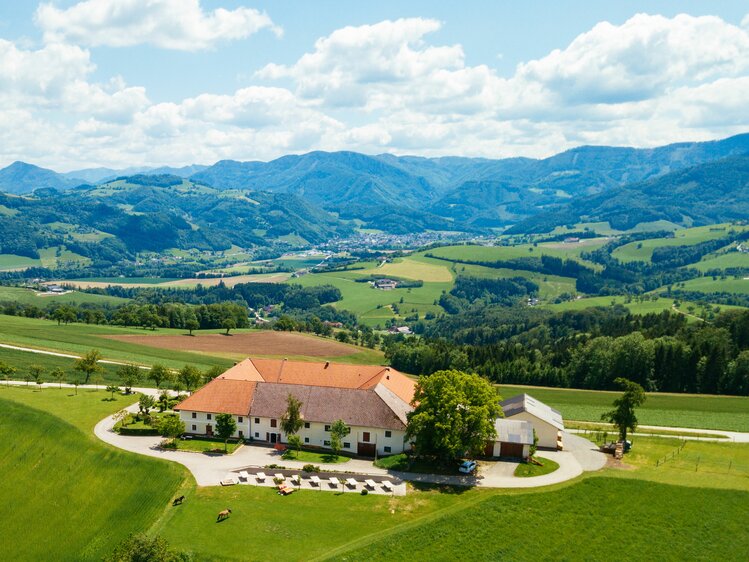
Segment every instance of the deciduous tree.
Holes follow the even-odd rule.
[[[76,360],[74,369],[82,373],[85,377],[84,384],[88,384],[91,375],[101,370],[99,362],[102,358],[101,354],[97,349],[92,349],[82,357]]]
[[[221,413],[216,415],[216,433],[220,439],[224,440],[225,446],[225,453],[227,450],[228,439],[236,432],[237,428],[236,422],[231,414]]]
[[[281,423],[280,425],[283,432],[288,436],[296,434],[302,427],[304,423],[301,412],[302,402],[289,393],[287,396],[287,408],[281,418]]]
[[[640,406],[646,401],[646,396],[642,387],[638,384],[627,379],[619,377],[613,381],[624,390],[623,395],[613,401],[614,409],[601,415],[601,419],[609,422],[615,425],[619,432],[620,440],[624,441],[627,437],[628,431],[635,432],[638,422],[635,412],[635,408]]]
[[[343,440],[351,431],[350,427],[342,420],[338,418],[331,426],[330,432],[331,434],[331,448],[333,455],[337,457],[341,450]]]
[[[494,387],[485,379],[477,375],[453,370],[437,372],[428,377],[420,376],[413,399],[414,410],[408,414],[407,437],[413,440],[418,454],[431,455],[444,462],[452,461],[466,454],[473,456],[480,454],[488,441],[493,440],[496,435],[494,420],[501,415],[500,396]]]

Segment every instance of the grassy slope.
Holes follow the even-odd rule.
[[[0,560],[99,560],[129,533],[146,530],[161,513],[187,475],[178,465],[121,452],[98,442],[91,433],[93,423],[126,404],[122,398],[114,402],[102,401],[103,393],[82,392],[72,397],[69,390],[46,389],[41,392],[3,387],[0,391],[0,409],[3,413],[0,432],[4,453],[0,458],[0,500],[5,507],[0,513]]]
[[[30,258],[11,254],[0,254],[0,271],[5,270],[19,269],[31,267],[38,267],[41,263],[39,259]]]
[[[690,265],[689,267],[705,272],[710,270],[734,268],[749,268],[749,253],[734,251],[727,251],[729,252],[718,254],[710,254],[706,256],[698,263]]]
[[[638,261],[650,262],[653,251],[657,247],[693,245],[702,242],[727,236],[731,226],[726,224],[719,224],[680,230],[675,233],[674,238],[657,238],[626,244],[614,250],[612,256],[623,262]],[[740,231],[742,227],[733,227]]]
[[[708,429],[718,429],[738,431],[749,431],[749,397],[736,397],[678,394],[648,393],[646,402],[637,412],[639,422],[644,425],[654,425]],[[621,394],[616,392],[560,389],[501,385],[500,390],[503,397],[509,397],[525,392],[561,411],[565,419],[585,421],[599,421],[602,413],[611,409],[613,400]]]
[[[580,258],[581,253],[594,250],[604,244],[607,240],[601,239],[594,242],[589,242],[585,244],[571,244],[567,245],[555,243],[551,244],[547,243],[535,246],[528,244],[523,244],[512,246],[450,246],[435,248],[428,252],[435,256],[450,259],[463,259],[471,261],[491,261],[508,260],[526,257],[540,257],[544,255],[566,259],[574,259],[593,269],[600,269],[599,265]]]
[[[674,289],[707,293],[718,292],[724,292],[742,294],[749,294],[749,279],[745,279],[741,277],[728,277],[725,279],[709,277],[698,277],[673,286]]]
[[[51,304],[72,304],[79,305],[84,303],[88,303],[102,305],[118,305],[127,303],[129,299],[117,297],[84,293],[76,291],[60,295],[44,294],[40,294],[30,289],[26,289],[18,287],[12,287],[0,286],[0,302],[7,301],[12,301],[21,304],[31,304],[42,307]]]

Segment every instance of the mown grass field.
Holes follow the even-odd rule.
[[[749,294],[749,280],[742,277],[727,277],[724,279],[709,276],[692,279],[673,285],[673,288],[678,290],[700,292],[704,293],[723,292],[741,294]]]
[[[672,222],[664,220],[638,223],[634,228],[624,231],[615,229],[610,226],[609,222],[595,222],[579,223],[575,225],[573,229],[569,229],[564,226],[558,226],[551,232],[554,234],[561,234],[577,230],[589,229],[603,236],[618,235],[627,233],[648,232],[653,232],[665,230],[679,230],[683,228],[682,226]]]
[[[531,244],[522,244],[510,246],[478,246],[470,245],[450,246],[435,248],[428,252],[434,256],[453,260],[484,261],[494,261],[509,260],[527,257],[540,257],[544,255],[565,259],[574,259],[593,269],[600,270],[600,265],[584,260],[579,256],[584,252],[591,251],[606,243],[608,239],[602,238],[600,239],[587,239],[575,244],[551,243],[542,243],[535,246]]]
[[[36,267],[40,266],[40,261],[37,259],[10,254],[0,254],[0,271],[5,270],[23,269],[30,267]]]
[[[722,270],[732,268],[749,268],[749,253],[745,252],[731,251],[718,254],[710,254],[704,257],[700,262],[688,266],[703,272],[717,269]]]
[[[0,392],[0,436],[4,451],[0,458],[0,501],[4,507],[0,512],[0,560],[100,560],[130,533],[147,530],[160,515],[187,475],[179,465],[122,452],[98,442],[90,431],[95,422],[133,400],[121,397],[112,402],[102,400],[104,393],[81,392],[76,396],[69,390],[46,389],[40,392],[23,389],[1,387]]]
[[[677,246],[687,246],[727,236],[732,228],[739,231],[745,228],[726,224],[718,224],[706,226],[677,230],[672,238],[657,238],[633,242],[616,248],[612,254],[613,257],[623,262],[639,261],[650,262],[654,249],[658,247]]]
[[[57,295],[49,293],[39,293],[33,290],[17,287],[0,286],[0,302],[8,301],[23,304],[32,304],[41,307],[51,304],[70,304],[74,305],[87,304],[95,304],[105,306],[111,305],[115,306],[127,303],[129,299],[104,295],[90,294],[77,291],[73,291],[65,294]]]
[[[560,303],[545,305],[551,310],[558,312],[570,310],[582,310],[593,307],[608,307],[614,304],[620,304],[624,306],[633,314],[642,314],[658,313],[668,310],[673,310],[674,299],[660,297],[654,300],[650,298],[640,301],[633,297],[628,303],[627,298],[622,296],[608,296],[606,297],[588,297]],[[683,301],[677,310],[687,314],[688,321],[693,322],[697,321],[704,308],[703,303]],[[744,307],[729,305],[718,305],[720,310],[739,309]],[[693,305],[694,311],[690,314],[686,308]]]
[[[733,431],[749,431],[749,397],[735,397],[703,395],[648,393],[646,403],[636,411],[640,424],[705,429],[719,429]],[[599,421],[602,413],[611,409],[613,400],[621,394],[617,392],[500,385],[500,393],[505,399],[521,393],[527,393],[557,409],[562,413],[565,420]]]
[[[24,380],[24,376],[29,374],[29,368],[34,365],[42,367],[44,371],[41,378],[47,382],[58,382],[51,378],[50,374],[54,369],[59,368],[65,372],[64,384],[77,379],[83,380],[81,373],[74,370],[74,359],[34,353],[4,348],[0,348],[0,362],[13,367],[17,371],[10,377],[14,380]],[[119,378],[117,374],[117,366],[108,364],[100,364],[102,370],[99,374],[103,385],[110,383],[119,383]],[[144,380],[142,386],[151,386],[151,382]],[[34,382],[30,382],[29,386],[34,386]],[[92,385],[97,381],[91,381]]]

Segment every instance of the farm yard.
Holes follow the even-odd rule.
[[[551,517],[560,531],[552,544],[538,539],[532,558],[551,556],[562,548],[573,558],[593,558],[608,546],[611,533],[621,537],[630,559],[668,558],[673,555],[705,560],[707,551],[729,561],[749,547],[741,516],[749,499],[749,445],[689,442],[681,451],[683,461],[656,466],[656,462],[681,445],[676,439],[638,437],[623,469],[615,466],[581,477],[569,483],[530,491],[457,488],[415,484],[407,496],[395,497],[303,491],[284,499],[269,488],[246,486],[196,488],[190,476],[178,465],[117,451],[95,441],[90,428],[103,417],[135,399],[119,396],[111,403],[104,392],[48,388],[40,392],[29,389],[0,387],[0,405],[14,423],[0,425],[0,438],[13,445],[11,456],[0,460],[0,499],[7,505],[17,505],[20,490],[44,490],[21,506],[25,518],[7,509],[0,518],[3,529],[15,529],[23,520],[24,529],[0,537],[0,553],[20,552],[16,559],[35,559],[49,548],[49,524],[55,524],[64,538],[59,551],[63,558],[74,551],[79,559],[100,559],[132,529],[148,530],[202,560],[245,560],[249,551],[259,560],[332,559],[446,559],[446,554],[479,539],[492,557],[528,558],[520,537],[533,537]],[[21,479],[8,477],[18,455],[38,455],[40,465]],[[714,409],[722,397],[662,397],[666,399],[687,398],[680,407],[698,407],[702,398],[715,402],[706,406]],[[32,516],[56,497],[74,498],[55,504],[54,514],[41,518]],[[216,513],[230,505],[233,515],[221,525],[214,524]],[[590,398],[598,394],[600,406],[609,405],[613,394],[581,392]],[[586,529],[586,541],[576,540],[571,530],[583,524]],[[121,510],[137,510],[138,516],[115,522]],[[623,532],[634,516],[640,523],[637,533]],[[183,505],[172,508],[170,500],[180,494],[187,496]],[[95,513],[95,525],[81,523],[80,517]],[[510,540],[490,541],[500,528]],[[737,403],[722,410],[747,411],[744,403]],[[661,541],[664,530],[680,541]],[[569,407],[582,400],[581,396],[566,401]],[[75,477],[58,469],[69,465]],[[533,394],[543,400],[542,389],[532,389]],[[671,517],[658,516],[667,505]],[[701,458],[701,468],[694,470],[696,456]],[[37,476],[40,470],[47,476],[41,484]],[[80,463],[80,450],[85,450],[85,463]],[[506,396],[516,389],[502,388]]]

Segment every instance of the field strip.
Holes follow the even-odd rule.
[[[0,343],[0,348],[10,349],[13,350],[52,356],[75,359],[80,359],[81,357],[77,355],[30,348]],[[114,365],[129,365],[130,363],[107,360],[102,359],[98,361],[98,363]],[[151,367],[139,365],[139,368],[148,370]]]
[[[310,560],[310,562],[317,562],[326,560],[357,548],[365,546],[387,536],[416,527],[451,514],[468,508],[487,500],[495,495],[481,494],[451,505],[434,512],[426,514],[417,518],[397,525],[365,536],[340,546]]]

